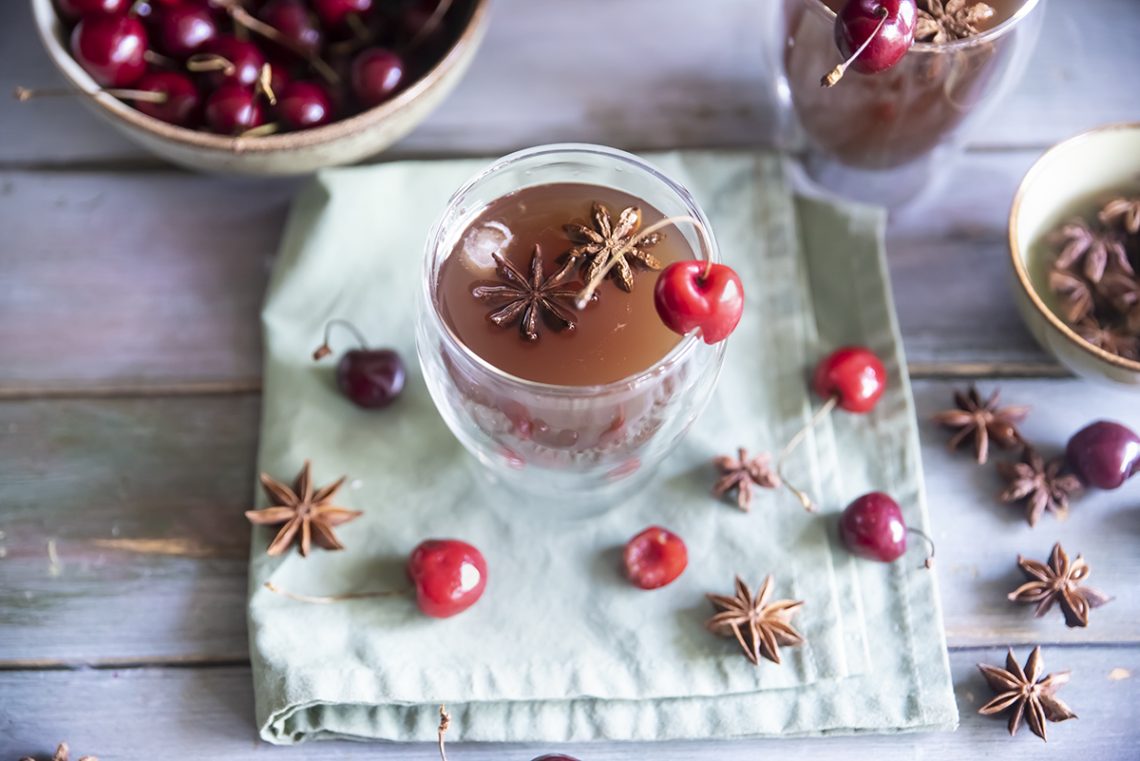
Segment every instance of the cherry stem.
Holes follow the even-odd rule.
[[[275,122],[268,122],[238,133],[237,138],[250,138],[265,137],[279,132],[279,124]]]
[[[96,92],[104,93],[123,100],[161,104],[166,102],[169,97],[168,93],[159,91],[116,88],[110,89],[101,89]],[[33,89],[17,86],[14,91],[13,95],[15,99],[21,102],[25,102],[34,98],[49,97],[72,97],[89,94],[85,91],[79,91],[66,88],[53,88]]]
[[[232,75],[236,70],[234,63],[225,57],[215,54],[194,54],[189,57],[186,62],[186,66],[187,70],[195,73],[206,72],[220,71],[227,76]]]
[[[366,42],[372,40],[372,34],[357,13],[349,13],[346,18],[346,23],[355,38],[361,42]]]
[[[439,708],[440,720],[438,728],[438,744],[441,761],[448,761],[445,748],[445,736],[447,731],[450,726],[451,718],[446,710],[445,706],[441,704]]]
[[[830,72],[821,79],[821,86],[831,88],[840,81],[854,61],[861,55],[881,31],[889,17],[889,13],[884,6],[879,6],[880,21],[872,33],[847,60],[838,65]]]
[[[329,604],[347,600],[364,599],[406,595],[411,589],[388,590],[383,591],[360,593],[350,593],[327,596],[314,596],[294,593],[279,587],[271,581],[264,582],[264,588],[276,594],[298,602],[313,604]]]
[[[177,65],[175,61],[152,50],[146,50],[143,54],[144,61],[150,64],[161,68],[174,69]]]
[[[813,429],[817,424],[833,410],[839,400],[838,395],[833,395],[815,412],[810,420],[790,439],[777,456],[776,464],[776,471],[782,482],[797,498],[805,510],[809,512],[816,512],[814,503],[808,494],[788,481],[783,472],[784,463],[787,457],[791,455],[804,439],[809,431]]]
[[[596,290],[616,264],[621,261],[626,253],[635,247],[645,238],[663,228],[671,225],[687,222],[691,223],[697,231],[710,255],[713,249],[711,238],[703,223],[698,219],[690,215],[681,215],[663,219],[649,226],[637,234],[611,254],[605,266],[597,272],[577,296],[575,305],[579,310],[584,309],[593,297]],[[706,275],[713,262],[710,257],[708,267],[706,267]]]
[[[934,563],[936,548],[933,540],[927,533],[917,528],[907,527],[907,533],[917,535],[925,541],[929,549],[929,553],[921,567],[927,569],[931,569]]]
[[[272,86],[272,67],[267,63],[260,68],[257,84],[258,89],[265,97],[272,106],[277,106],[277,96]]]
[[[409,42],[403,47],[402,52],[406,53],[415,49],[434,33],[440,25],[451,6],[453,0],[441,0],[436,6],[432,13]]]
[[[286,48],[298,56],[303,58],[312,66],[315,71],[331,85],[336,85],[340,84],[340,78],[330,65],[318,56],[298,45],[274,27],[256,18],[234,0],[225,0],[216,4],[221,5],[238,27],[247,29],[268,39]]]
[[[334,327],[339,326],[349,331],[356,339],[360,349],[368,350],[368,345],[362,334],[354,324],[344,319],[338,318],[334,318],[329,320],[326,324],[323,343],[312,354],[314,360],[319,360],[332,353],[332,351],[329,345],[331,331]]]

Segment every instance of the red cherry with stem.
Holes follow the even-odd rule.
[[[840,407],[847,411],[860,414],[871,412],[884,392],[887,381],[887,373],[881,360],[870,350],[864,347],[848,346],[839,348],[828,355],[817,365],[813,378],[813,389],[817,395],[826,400],[834,397]]]
[[[1100,420],[1090,424],[1071,437],[1066,447],[1066,461],[1084,483],[1097,488],[1109,490],[1119,488],[1130,478],[1140,472],[1140,437],[1133,430],[1117,422]]]
[[[212,12],[205,6],[183,4],[170,6],[162,10],[156,21],[157,41],[160,52],[177,59],[183,59],[197,52],[218,36],[218,27]]]
[[[314,82],[294,81],[286,85],[277,95],[278,101],[276,109],[281,121],[290,129],[297,130],[310,128],[329,123],[333,117],[333,107],[331,99],[324,87]],[[354,360],[354,364],[361,365],[361,360]],[[371,352],[376,355],[381,352]]]
[[[172,71],[153,71],[148,73],[135,85],[135,89],[165,94],[166,98],[164,102],[156,103],[137,101],[133,104],[142,113],[165,122],[179,126],[190,126],[196,123],[200,117],[202,101],[200,93],[190,78],[183,73]]]
[[[418,608],[426,615],[436,618],[446,618],[462,612],[472,606],[483,594],[487,580],[487,567],[485,559],[479,550],[466,542],[453,539],[440,540],[425,540],[413,550],[408,561],[407,572],[415,588]]]
[[[302,51],[310,55],[317,55],[323,42],[323,32],[307,5],[301,0],[271,0],[263,6],[258,15],[261,19],[279,32],[293,47],[295,51]]]
[[[625,546],[623,556],[626,575],[632,583],[642,589],[650,590],[665,586],[677,579],[687,567],[687,549],[681,537],[668,530],[658,526],[650,526],[629,540]]]
[[[934,555],[934,544],[924,532],[906,527],[899,504],[887,494],[880,492],[873,492],[861,496],[852,502],[844,509],[839,522],[840,537],[843,544],[851,553],[859,557],[889,563],[901,557],[906,551],[908,533],[913,533],[923,538],[930,545],[930,553],[924,564],[927,568],[931,567]]]
[[[662,271],[655,284],[654,299],[658,315],[667,327],[684,336],[697,329],[706,343],[713,344],[724,340],[734,331],[742,316],[744,301],[744,291],[739,276],[727,265],[698,261],[684,261],[671,264]]]
[[[405,65],[401,56],[394,52],[383,48],[373,47],[361,51],[353,60],[350,73],[350,80],[353,93],[362,106],[369,108],[376,106],[388,100],[403,85],[405,73]]]
[[[842,78],[849,67],[861,73],[870,74],[881,72],[897,64],[913,45],[917,16],[916,0],[849,0],[837,15],[834,32],[836,43],[845,60],[821,80],[824,86],[833,86]]]
[[[206,72],[211,85],[215,87],[230,83],[252,88],[258,81],[261,70],[266,62],[265,56],[255,44],[229,35],[219,35],[188,60],[187,66],[192,71]]]
[[[328,343],[332,328],[338,326],[352,332],[360,347],[349,351],[340,358],[337,367],[337,382],[341,392],[358,406],[369,409],[376,409],[388,406],[401,394],[405,384],[406,374],[403,362],[395,351],[384,349],[372,349],[368,347],[360,331],[349,321],[334,318],[327,323],[323,343],[313,353],[313,360],[319,360],[333,353]]]
[[[333,29],[344,27],[351,23],[350,18],[354,17],[358,18],[370,12],[373,6],[373,0],[314,0],[312,4],[321,22],[326,28]]]
[[[143,24],[136,18],[129,16],[96,15],[83,18],[74,29],[71,36],[71,51],[76,60],[92,77],[100,85],[106,87],[127,87],[133,85],[146,73],[147,66],[143,56],[148,48],[148,38]]]
[[[264,124],[264,113],[257,94],[250,88],[231,82],[219,85],[206,101],[205,114],[206,123],[212,131],[227,135],[237,135]]]
[[[75,20],[92,15],[108,15],[125,14],[130,8],[132,0],[57,0],[57,6],[61,15],[68,20]]]

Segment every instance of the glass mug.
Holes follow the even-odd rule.
[[[643,371],[609,384],[589,386],[564,386],[528,381],[504,372],[472,352],[455,335],[442,316],[436,291],[441,266],[471,223],[491,201],[527,187],[564,182],[593,184],[619,189],[644,201],[666,216],[689,216],[699,220],[707,235],[700,235],[690,224],[678,227],[697,259],[718,261],[719,255],[708,219],[687,190],[632,154],[600,146],[567,144],[535,147],[503,157],[457,190],[428,236],[417,318],[417,352],[430,394],[450,430],[483,467],[479,470],[491,483],[569,515],[597,514],[638,489],[678,442],[708,402],[723,362],[725,341],[710,347],[695,335],[686,335],[667,355]]]
[[[928,184],[938,163],[953,157],[966,134],[1022,75],[1036,42],[1044,15],[1045,0],[1028,0],[1005,22],[981,34],[940,44],[916,42],[896,66],[872,76],[851,71],[833,88],[823,88],[819,80],[842,60],[834,40],[835,13],[820,0],[782,0],[784,18],[776,27],[781,31],[778,94],[786,112],[793,114],[800,134],[793,141],[797,149],[806,148],[804,165],[809,177],[841,195],[893,206],[911,199]]]

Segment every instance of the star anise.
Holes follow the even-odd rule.
[[[1132,235],[1140,234],[1140,198],[1127,199],[1123,198],[1117,198],[1108,202],[1099,213],[1099,219],[1106,225],[1119,220],[1123,229]]]
[[[1071,269],[1079,262],[1083,263],[1083,274],[1094,284],[1099,282],[1110,265],[1119,271],[1134,274],[1123,241],[1111,231],[1094,229],[1082,220],[1077,219],[1064,225],[1050,236],[1050,241],[1061,248],[1055,263],[1058,269]]]
[[[1042,618],[1056,603],[1062,609],[1067,627],[1087,627],[1089,622],[1089,610],[1108,603],[1112,598],[1095,589],[1081,585],[1092,570],[1080,554],[1072,562],[1058,542],[1053,547],[1048,564],[1018,556],[1017,564],[1029,581],[1007,595],[1011,602],[1036,604],[1035,615]]]
[[[1070,673],[1066,671],[1041,677],[1043,665],[1039,647],[1034,647],[1023,669],[1016,661],[1012,649],[1008,651],[1005,669],[978,663],[979,669],[996,696],[979,709],[980,715],[991,716],[1012,709],[1008,724],[1010,736],[1015,735],[1024,717],[1031,731],[1042,739],[1046,740],[1046,721],[1059,722],[1077,717],[1066,704],[1055,695],[1056,691],[1070,680]]]
[[[312,543],[329,550],[341,550],[343,546],[337,539],[332,529],[361,516],[361,512],[331,505],[330,501],[347,478],[343,476],[333,483],[314,491],[310,475],[310,462],[306,461],[292,488],[276,480],[264,473],[260,473],[260,482],[271,504],[265,508],[247,511],[245,515],[250,522],[256,525],[273,525],[284,524],[268,547],[267,554],[271,556],[281,555],[298,537],[301,556],[308,556]]]
[[[779,646],[799,646],[805,639],[790,625],[790,619],[802,605],[803,601],[783,600],[768,602],[773,590],[772,575],[768,575],[754,598],[749,588],[738,575],[735,579],[735,595],[729,596],[707,593],[707,598],[719,611],[706,622],[706,627],[715,634],[726,637],[734,637],[751,663],[758,665],[761,657],[780,664]]]
[[[982,400],[975,386],[971,385],[966,393],[955,390],[954,399],[957,409],[940,412],[933,417],[933,421],[949,429],[957,429],[957,433],[950,439],[948,445],[951,450],[955,450],[968,439],[973,438],[977,462],[983,465],[987,460],[991,440],[1004,449],[1010,449],[1023,442],[1015,424],[1025,419],[1030,407],[1017,405],[998,408],[999,391],[995,389],[988,399]]]
[[[488,319],[501,328],[519,321],[521,338],[530,341],[538,341],[540,319],[547,318],[555,323],[556,329],[572,332],[578,327],[571,306],[580,289],[577,285],[566,283],[574,265],[570,260],[549,277],[544,277],[541,248],[535,245],[531,261],[529,278],[499,253],[491,254],[497,266],[497,273],[502,283],[476,285],[471,292],[475,298],[499,306],[488,314]]]
[[[52,761],[68,761],[69,757],[69,746],[65,743],[60,743],[57,748],[52,758]],[[82,756],[77,761],[99,761],[95,756]],[[30,757],[25,757],[19,761],[36,761]]]
[[[1029,446],[1023,451],[1021,463],[999,462],[997,466],[998,472],[1009,485],[1000,494],[1001,501],[1009,503],[1024,502],[1026,509],[1026,517],[1030,527],[1034,526],[1047,510],[1061,519],[1067,518],[1070,497],[1082,490],[1082,484],[1075,475],[1063,473],[1064,458],[1055,458],[1046,463],[1042,457]]]
[[[713,461],[715,466],[721,474],[714,486],[712,492],[714,496],[721,497],[735,489],[735,503],[742,511],[748,511],[752,500],[754,486],[771,489],[778,488],[781,484],[781,480],[777,472],[769,465],[770,457],[765,453],[749,459],[747,452],[744,448],[738,448],[738,457],[718,456]]]
[[[975,35],[980,31],[979,25],[993,17],[996,11],[986,3],[968,0],[920,0],[915,35],[916,41],[941,44]]]
[[[1140,359],[1140,337],[1122,326],[1102,323],[1093,316],[1089,316],[1072,327],[1088,343],[1105,351],[1127,359]]]
[[[610,275],[622,290],[632,292],[634,276],[630,260],[652,270],[662,270],[663,264],[647,250],[661,241],[665,236],[657,231],[638,240],[636,244],[623,251],[635,238],[641,226],[641,210],[636,207],[628,207],[622,211],[615,225],[607,207],[596,201],[592,207],[593,228],[577,223],[566,224],[563,228],[566,234],[575,245],[566,253],[571,262],[585,261],[583,276],[588,284],[613,260]]]
[[[1140,335],[1140,278],[1120,272],[1112,272],[1105,275],[1098,287],[1098,291],[1119,314],[1124,318],[1127,330]]]
[[[1088,282],[1081,275],[1064,270],[1054,269],[1049,272],[1049,286],[1059,297],[1064,318],[1070,323],[1074,323],[1093,313],[1095,306],[1095,299]]]

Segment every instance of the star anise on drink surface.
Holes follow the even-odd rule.
[[[933,421],[949,429],[957,431],[947,445],[954,451],[964,442],[972,438],[978,464],[984,464],[987,460],[991,441],[1006,449],[1012,448],[1023,442],[1015,424],[1025,419],[1030,407],[1018,405],[1002,407],[998,406],[999,390],[995,390],[984,402],[975,386],[971,385],[965,393],[955,390],[953,395],[956,409],[939,412],[933,417]]]
[[[52,758],[52,761],[68,761],[70,752],[67,743],[60,743],[57,748]],[[77,761],[99,761],[95,756],[82,756]],[[36,761],[30,757],[25,757],[19,761]]]
[[[1054,269],[1049,272],[1049,286],[1058,295],[1063,316],[1068,323],[1074,323],[1093,313],[1095,306],[1094,294],[1087,281],[1080,275],[1066,270]]]
[[[1081,262],[1084,276],[1094,284],[1099,282],[1110,266],[1119,271],[1134,274],[1123,241],[1112,231],[1094,229],[1082,220],[1078,219],[1063,225],[1060,229],[1051,234],[1050,241],[1061,248],[1055,263],[1058,269],[1071,269]]]
[[[797,646],[804,642],[803,637],[791,626],[790,619],[802,605],[803,601],[783,600],[769,602],[773,589],[772,576],[768,575],[757,594],[753,596],[749,587],[738,575],[735,579],[735,592],[733,596],[706,594],[709,600],[719,611],[706,622],[706,627],[715,634],[725,637],[734,637],[751,663],[759,665],[761,656],[779,665],[780,661],[779,646]]]
[[[496,252],[493,256],[501,283],[476,285],[472,290],[473,297],[498,306],[486,317],[498,327],[506,327],[518,321],[520,325],[520,335],[525,341],[539,340],[539,321],[553,322],[556,330],[575,331],[578,325],[571,305],[580,290],[579,284],[566,282],[574,267],[573,262],[568,261],[549,277],[544,277],[541,248],[535,245],[531,260],[529,276],[524,274],[509,261]]]
[[[1025,502],[1026,516],[1029,526],[1034,527],[1046,510],[1061,519],[1067,518],[1070,497],[1081,491],[1083,485],[1075,475],[1063,473],[1064,459],[1059,457],[1046,462],[1032,447],[1026,447],[1022,454],[1022,462],[999,462],[997,466],[998,472],[1008,485],[1000,494],[1001,501],[1010,503]]]
[[[651,270],[660,270],[664,265],[647,250],[664,239],[663,233],[655,232],[643,237],[634,245],[626,248],[636,237],[642,221],[641,209],[634,207],[628,207],[622,211],[615,224],[607,207],[596,201],[592,208],[593,227],[572,223],[563,226],[564,231],[574,245],[566,254],[571,262],[584,261],[583,277],[588,284],[606,267],[613,261],[609,274],[623,291],[631,292],[634,284],[634,274],[630,262],[635,262]]]
[[[1108,603],[1112,598],[1095,589],[1081,585],[1092,570],[1080,554],[1072,561],[1058,542],[1053,546],[1048,564],[1018,556],[1017,564],[1029,581],[1007,595],[1010,601],[1036,605],[1035,615],[1042,618],[1056,603],[1062,609],[1067,627],[1087,627],[1089,622],[1089,610]]]
[[[1140,198],[1117,198],[1108,202],[1099,213],[1098,217],[1105,224],[1111,224],[1119,220],[1122,228],[1129,233],[1135,235],[1140,233]]]
[[[716,457],[713,462],[721,475],[716,482],[712,490],[713,496],[720,497],[735,490],[735,504],[743,511],[748,511],[752,500],[754,486],[771,489],[778,488],[782,482],[776,470],[771,467],[769,454],[762,454],[749,458],[745,448],[739,448],[737,457],[721,456]]]
[[[1042,739],[1046,740],[1046,721],[1059,722],[1077,717],[1066,704],[1055,695],[1056,691],[1070,680],[1069,671],[1049,675],[1042,678],[1043,664],[1039,647],[1034,647],[1023,669],[1016,661],[1012,649],[1008,651],[1005,669],[984,664],[978,664],[979,669],[996,696],[978,710],[981,715],[992,716],[1012,709],[1007,728],[1011,736],[1015,735],[1024,718],[1031,731]]]
[[[247,519],[255,525],[273,525],[284,524],[268,547],[267,554],[273,556],[282,554],[297,539],[301,555],[308,556],[312,543],[329,550],[344,549],[333,532],[333,528],[355,519],[363,513],[331,505],[330,501],[346,480],[345,476],[326,486],[314,490],[310,473],[310,462],[306,461],[292,488],[262,472],[259,478],[271,506],[245,512]]]
[[[980,30],[979,25],[993,17],[996,11],[986,3],[973,0],[919,0],[918,15],[915,31],[915,40],[922,42],[944,43],[978,34]]]
[[[1127,359],[1140,359],[1140,336],[1134,333],[1123,326],[1102,323],[1093,316],[1089,316],[1074,325],[1074,329],[1086,342],[1105,351]]]

